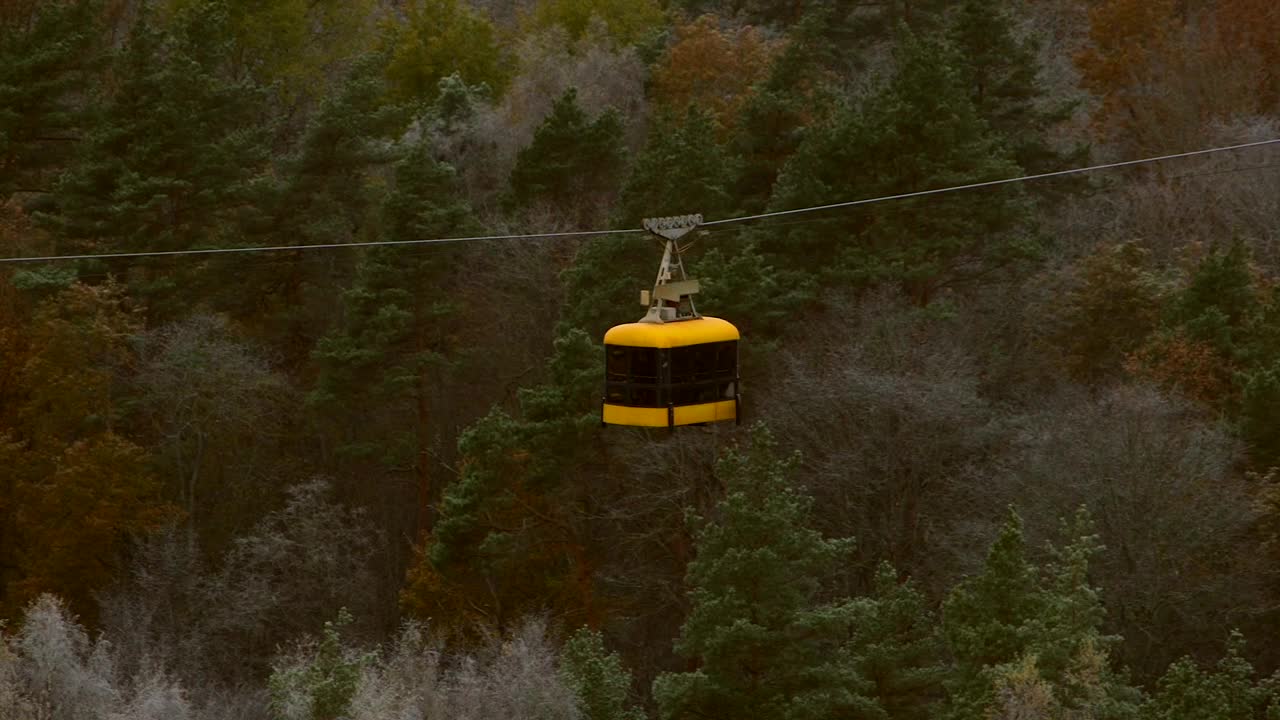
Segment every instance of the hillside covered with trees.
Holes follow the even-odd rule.
[[[636,292],[651,285],[661,248],[639,233],[407,245],[411,240],[639,228],[642,218],[698,212],[713,221],[1280,138],[1280,2],[1258,0],[11,0],[0,4],[0,558],[0,720],[514,719],[545,720],[1263,720],[1280,710],[1280,144],[699,229],[686,259],[703,286],[698,308],[741,328],[744,423],[657,431],[600,426],[604,331],[642,315]],[[247,248],[277,250],[13,263],[8,258]]]

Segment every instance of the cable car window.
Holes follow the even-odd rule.
[[[648,387],[637,385],[631,387],[631,404],[636,406],[655,407],[659,407],[663,404],[659,402],[657,386]]]
[[[718,343],[718,347],[716,369],[718,375],[736,375],[737,355],[737,341],[728,341],[726,342]]]
[[[607,379],[611,381],[617,381],[626,382],[629,370],[629,358],[630,354],[627,348],[620,346],[607,346],[606,365]]]
[[[657,383],[659,377],[658,368],[658,350],[653,348],[631,348],[631,364],[630,368],[633,381]]]
[[[709,380],[714,378],[717,373],[717,354],[718,346],[722,343],[710,343],[694,346],[694,363],[698,380]]]
[[[671,383],[676,384],[691,382],[695,379],[696,371],[692,347],[676,347],[671,350]]]

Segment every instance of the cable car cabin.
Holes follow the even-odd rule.
[[[615,326],[605,334],[606,372],[602,417],[603,424],[672,428],[676,426],[739,420],[738,331],[729,321],[704,316],[660,323],[640,322]]]

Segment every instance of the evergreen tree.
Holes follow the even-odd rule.
[[[511,203],[518,207],[544,203],[584,225],[594,218],[603,217],[616,189],[624,158],[621,119],[617,112],[610,109],[591,121],[578,103],[576,88],[570,88],[554,103],[551,113],[536,130],[531,144],[519,152],[511,177]]]
[[[456,295],[457,270],[469,249],[454,246],[425,249],[390,247],[373,248],[360,260],[353,285],[342,296],[345,314],[340,326],[318,342],[312,356],[322,369],[311,403],[328,418],[340,419],[329,427],[335,433],[341,457],[389,474],[411,470],[417,492],[411,507],[417,507],[416,530],[426,529],[428,507],[436,493],[430,468],[437,445],[437,425],[447,420],[437,416],[434,405],[463,351],[457,339],[459,304]],[[387,241],[398,241],[466,234],[474,228],[469,208],[459,196],[454,169],[433,159],[429,146],[421,142],[396,166],[394,187],[385,200],[381,221]]]
[[[741,209],[753,213],[765,209],[780,171],[799,146],[805,129],[829,112],[832,95],[828,87],[832,83],[827,68],[836,52],[822,31],[825,24],[821,15],[813,15],[794,28],[785,47],[774,60],[765,79],[754,88],[737,121],[732,147],[743,163],[734,191]]]
[[[1038,48],[1034,37],[1017,37],[1014,21],[1004,0],[966,0],[956,13],[949,29],[949,37],[962,59],[959,73],[977,112],[1012,151],[1012,159],[1027,173],[1042,173],[1082,164],[1088,149],[1082,146],[1069,153],[1056,152],[1047,141],[1047,130],[1069,118],[1076,104],[1071,102],[1060,102],[1046,110],[1043,88],[1039,84]]]
[[[1240,378],[1241,390],[1240,427],[1241,433],[1250,446],[1250,458],[1255,467],[1267,468],[1280,466],[1280,361],[1243,374]]]
[[[1173,664],[1159,680],[1157,690],[1138,716],[1143,720],[1268,720],[1280,716],[1280,689],[1276,685],[1274,677],[1258,681],[1254,680],[1254,668],[1243,656],[1245,641],[1238,632],[1233,632],[1229,640],[1226,654],[1211,673],[1203,671],[1189,658],[1184,658]]]
[[[139,19],[127,43],[112,65],[118,84],[105,96],[94,100],[101,105],[73,162],[57,183],[48,208],[40,216],[67,250],[99,251],[163,250],[231,244],[239,237],[240,220],[258,193],[256,182],[268,156],[256,103],[261,96],[251,84],[227,77],[222,68],[230,51],[225,8],[218,2],[204,2],[181,16],[172,32],[161,31],[147,16]],[[151,272],[131,276],[135,289],[159,299],[178,286],[189,296],[199,266],[188,262],[179,266],[158,259],[141,264]],[[151,304],[154,311],[177,312],[178,305],[171,296],[168,302]]]
[[[890,83],[857,108],[844,108],[834,120],[810,131],[779,177],[771,204],[777,210],[943,187],[1018,175],[1017,166],[973,105],[954,68],[959,60],[948,45],[904,32],[896,55],[898,71]],[[777,235],[777,241],[763,247],[768,252],[823,261],[804,266],[805,272],[827,272],[858,283],[898,281],[918,302],[927,303],[938,290],[981,278],[1015,261],[1035,255],[1038,245],[1030,230],[1029,207],[1019,189],[1009,187],[984,191],[981,197],[956,193],[842,211],[837,218]]]
[[[563,647],[560,658],[562,676],[566,685],[577,695],[585,720],[643,720],[644,715],[638,708],[630,707],[628,700],[631,688],[631,675],[623,666],[620,657],[615,653],[607,653],[600,633],[583,627],[576,632]]]
[[[336,621],[326,621],[322,635],[318,642],[298,648],[293,655],[278,661],[268,682],[271,709],[276,720],[336,720],[347,717],[347,711],[361,678],[361,670],[372,663],[372,656],[355,654],[344,646],[341,639],[341,630],[352,622],[352,615],[344,608],[339,611]]]
[[[63,3],[43,3],[30,11],[35,17],[6,17],[0,13],[0,203],[7,201],[14,192],[48,192],[52,178],[48,176],[68,159],[77,139],[82,114],[73,99],[75,93],[82,90],[93,65],[93,44],[97,27],[95,4],[89,0]]]
[[[1209,343],[1226,358],[1234,360],[1245,356],[1250,326],[1262,308],[1262,299],[1256,287],[1249,249],[1245,243],[1236,239],[1225,249],[1216,247],[1197,265],[1185,289],[1173,299],[1170,319],[1173,324],[1185,327],[1191,337]]]
[[[294,150],[279,162],[278,179],[263,196],[262,211],[254,216],[248,230],[267,245],[338,244],[379,237],[378,213],[386,193],[386,169],[406,154],[393,139],[405,130],[409,117],[405,107],[387,102],[388,86],[382,74],[385,56],[368,55],[357,58],[346,77],[322,100],[309,118]],[[289,365],[298,366],[336,312],[342,283],[351,281],[354,254],[320,257],[313,253],[279,255],[266,262],[246,263],[239,257],[212,260],[211,271],[221,277],[234,276],[236,280],[219,287],[215,302],[264,333],[280,339]]]
[[[946,669],[941,662],[943,647],[934,618],[922,593],[909,582],[899,582],[896,571],[887,563],[883,563],[876,573],[871,609],[857,630],[858,637],[856,641],[859,673],[872,684],[868,694],[895,720],[924,720],[933,716],[934,706],[940,696]]]
[[[654,124],[647,144],[632,164],[629,177],[622,190],[619,227],[638,227],[642,218],[700,212],[709,219],[727,216],[734,210],[729,188],[736,173],[736,163],[718,143],[713,118],[709,112],[690,106],[680,122],[670,117],[661,117]]]
[[[529,612],[551,611],[576,624],[595,619],[596,589],[593,573],[602,545],[592,542],[592,484],[598,480],[590,464],[599,460],[599,381],[602,371],[602,351],[581,330],[566,330],[555,340],[547,383],[518,391],[519,417],[497,408],[467,428],[459,437],[459,454],[464,458],[458,479],[443,490],[438,521],[424,544],[421,560],[409,572],[408,584],[400,599],[407,610],[446,626],[473,632],[477,622],[504,629]]]
[[[864,611],[862,602],[823,603],[823,583],[852,548],[852,539],[826,539],[810,526],[811,501],[791,487],[788,480],[797,458],[779,459],[769,431],[757,427],[747,452],[730,451],[721,460],[716,470],[727,491],[712,520],[697,530],[697,558],[689,564],[687,579],[693,604],[674,649],[697,665],[697,670],[660,675],[652,688],[662,718],[743,717],[788,719],[844,717],[881,718],[885,713],[866,694],[868,686],[841,640],[854,634],[853,625]]]
[[[1088,562],[1102,549],[1087,512],[1082,509],[1062,530],[1069,543],[1060,549],[1050,548],[1052,560],[1043,571],[1027,560],[1020,519],[1012,510],[988,556],[983,573],[956,586],[943,605],[943,630],[956,664],[946,684],[948,696],[943,716],[955,720],[977,720],[993,716],[1005,718],[1010,707],[1036,697],[1045,710],[1084,712],[1086,717],[1122,719],[1132,717],[1140,696],[1111,671],[1108,649],[1117,639],[1100,634],[1104,611],[1098,591],[1088,583]]]
[[[956,663],[955,671],[947,684],[950,716],[954,718],[980,718],[983,710],[990,701],[990,682],[984,673],[988,668],[1016,661],[1032,646],[1037,634],[1035,624],[1045,610],[1045,598],[1040,591],[1036,568],[1026,558],[1021,519],[1010,510],[1010,515],[989,552],[982,575],[964,581],[952,590],[943,607],[943,630]]]

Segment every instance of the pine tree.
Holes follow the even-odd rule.
[[[379,213],[386,192],[386,171],[405,155],[405,149],[394,140],[407,126],[410,115],[404,106],[389,102],[383,55],[367,55],[356,58],[344,79],[322,99],[309,118],[293,151],[278,162],[278,179],[263,193],[260,210],[249,217],[248,229],[258,245],[337,244],[377,238]],[[336,308],[343,284],[354,274],[354,252],[319,259],[314,253],[278,254],[268,262],[244,263],[242,258],[212,259],[209,272],[218,277],[235,277],[234,282],[220,283],[211,293],[214,303],[266,335],[285,338],[286,363],[296,366],[305,361],[301,355],[314,346]]]
[[[1047,172],[1081,164],[1087,154],[1087,147],[1078,147],[1068,154],[1055,151],[1047,142],[1047,131],[1070,117],[1076,103],[1060,102],[1045,110],[1044,90],[1039,84],[1038,74],[1037,43],[1033,37],[1017,37],[1013,18],[1003,0],[966,0],[956,14],[949,29],[949,37],[962,59],[959,73],[977,112],[995,133],[1000,135],[1012,152],[1012,159],[1027,174]]]
[[[759,212],[765,209],[781,170],[800,145],[805,129],[826,114],[832,99],[830,74],[827,69],[835,52],[831,42],[822,32],[825,24],[820,14],[805,19],[793,29],[786,45],[773,61],[764,80],[757,84],[744,106],[736,123],[732,149],[742,160],[741,171],[734,188],[738,203],[745,212]]]
[[[632,678],[617,654],[607,652],[600,633],[583,627],[576,632],[563,647],[560,658],[562,676],[566,684],[577,695],[585,720],[643,720],[644,714],[637,708],[628,705]]]
[[[972,104],[955,68],[959,61],[950,46],[904,32],[896,53],[897,73],[888,85],[867,99],[860,108],[843,108],[832,121],[811,130],[778,179],[770,207],[777,210],[951,186],[1018,175],[1017,165]],[[823,260],[803,267],[809,272],[824,272],[861,284],[885,281],[900,283],[919,303],[927,303],[937,291],[980,278],[1037,252],[1038,244],[1031,231],[1028,203],[1017,188],[986,191],[979,202],[972,195],[950,194],[930,197],[926,202],[904,201],[845,211],[837,218],[778,235],[776,241],[763,246],[767,252]]]
[[[991,700],[991,685],[985,673],[988,668],[1017,661],[1031,647],[1037,636],[1036,622],[1045,611],[1045,598],[1041,592],[1036,568],[1026,558],[1021,519],[1011,511],[989,553],[982,574],[964,581],[952,590],[943,607],[943,630],[956,663],[956,669],[947,683],[949,716],[955,718],[980,718],[983,710]]]
[[[1280,717],[1280,691],[1272,678],[1255,681],[1253,667],[1243,656],[1245,645],[1243,636],[1234,631],[1228,641],[1226,653],[1213,672],[1202,671],[1191,658],[1184,658],[1173,664],[1159,680],[1157,690],[1138,716],[1143,720],[1258,720]]]
[[[944,602],[943,631],[956,664],[945,684],[948,697],[941,716],[955,720],[977,720],[993,717],[1018,717],[1015,708],[1033,706],[1043,712],[1083,712],[1085,717],[1116,719],[1131,718],[1141,696],[1111,670],[1108,649],[1118,639],[1101,634],[1104,611],[1099,593],[1088,581],[1089,561],[1102,549],[1087,512],[1082,509],[1062,530],[1068,542],[1063,548],[1050,548],[1052,560],[1043,570],[1027,560],[1020,518],[1012,511],[990,551],[982,574],[959,584]]]
[[[434,403],[463,352],[457,338],[457,318],[460,308],[455,296],[458,268],[469,249],[453,246],[429,249],[386,247],[373,248],[360,260],[353,285],[342,296],[345,311],[342,325],[318,342],[313,354],[322,371],[311,403],[328,417],[343,418],[343,423],[332,425],[341,455],[389,473],[410,468],[415,482],[418,531],[429,523],[428,507],[436,493],[430,470],[438,424],[446,421],[435,413]],[[468,206],[459,196],[454,169],[433,159],[429,146],[420,142],[396,167],[395,185],[384,203],[381,220],[387,240],[393,241],[467,234],[474,227]]]
[[[78,0],[66,3],[42,3],[30,18],[0,16],[0,203],[7,201],[15,192],[42,193],[50,190],[51,175],[67,159],[78,138],[82,114],[73,100],[74,93],[82,90],[93,66],[95,31],[98,25],[91,0]]]
[[[852,625],[863,612],[860,602],[824,603],[823,582],[853,547],[850,539],[826,539],[810,526],[811,501],[791,487],[788,480],[797,458],[778,459],[774,439],[763,427],[755,428],[749,450],[726,453],[716,470],[727,491],[711,519],[696,532],[697,556],[687,570],[692,606],[675,646],[676,652],[698,665],[695,671],[662,674],[655,681],[653,691],[662,718],[736,717],[775,718],[884,717],[883,712],[866,694],[868,686],[840,641],[852,635]]]
[[[511,202],[516,208],[543,203],[583,224],[593,218],[602,217],[616,190],[624,159],[621,118],[612,108],[591,121],[579,105],[576,88],[571,88],[554,103],[551,113],[536,130],[531,144],[519,152],[511,177]]]
[[[887,563],[883,563],[876,573],[871,609],[857,630],[858,638],[855,643],[859,672],[872,684],[868,693],[894,720],[924,720],[931,717],[940,696],[946,669],[942,663],[943,647],[933,615],[923,594],[909,582],[899,582],[896,571]]]
[[[1264,468],[1280,466],[1280,362],[1275,362],[1242,375],[1239,381],[1241,385],[1240,428],[1243,437],[1250,445],[1250,459],[1255,467]]]
[[[312,645],[302,645],[292,656],[278,661],[268,682],[271,709],[278,720],[337,720],[345,717],[360,680],[362,668],[372,663],[372,655],[358,655],[344,646],[341,639],[341,630],[352,622],[352,615],[344,608],[339,611],[336,621],[326,621],[321,638]]]
[[[620,198],[619,227],[636,227],[644,217],[700,213],[709,219],[729,215],[734,208],[730,192],[737,164],[718,143],[713,118],[709,112],[690,106],[682,119],[662,117],[655,122],[644,150],[635,159]]]
[[[400,603],[409,611],[445,626],[473,633],[477,624],[504,629],[529,612],[551,612],[576,624],[598,620],[595,568],[603,545],[592,541],[591,497],[600,456],[598,392],[603,353],[582,330],[566,330],[555,340],[547,383],[518,391],[519,417],[497,408],[467,428],[458,438],[463,471],[442,493],[437,522],[423,546],[420,560],[411,569]]]
[[[1262,307],[1262,299],[1257,287],[1249,249],[1245,243],[1237,239],[1226,248],[1213,248],[1195,269],[1185,289],[1173,299],[1170,321],[1174,324],[1184,326],[1191,337],[1210,343],[1226,358],[1235,359],[1244,355],[1249,326]]]
[[[138,21],[126,45],[112,65],[119,83],[104,97],[72,164],[57,182],[49,207],[40,216],[66,249],[90,251],[163,250],[231,244],[239,237],[239,222],[258,193],[256,182],[268,155],[257,111],[258,92],[252,85],[227,77],[222,68],[230,51],[224,6],[208,1],[185,13],[171,32],[161,31],[146,15]],[[150,273],[131,276],[136,290],[158,299],[179,285],[190,289],[200,266],[188,263],[178,266],[158,261],[143,263]],[[155,311],[177,312],[179,305],[172,296],[167,303],[152,303]]]

